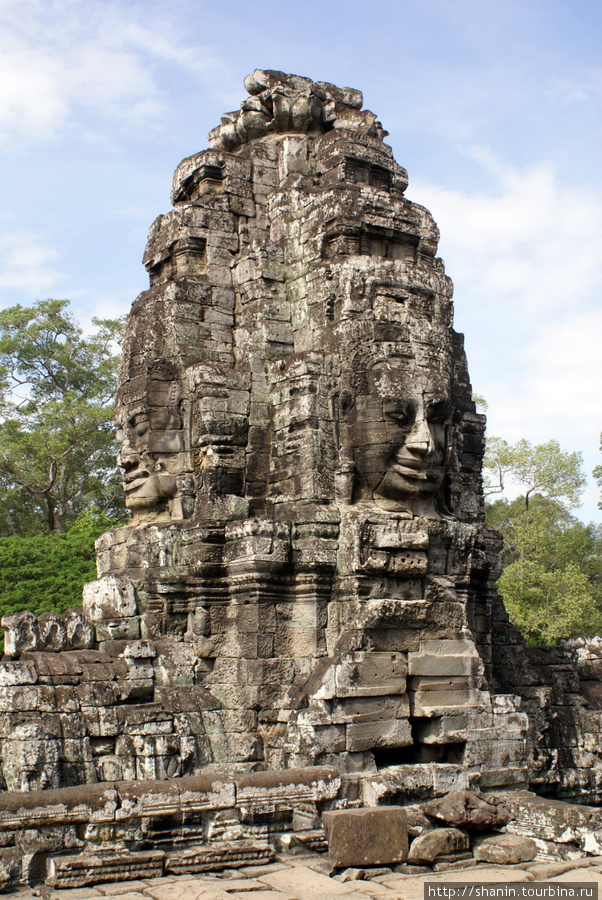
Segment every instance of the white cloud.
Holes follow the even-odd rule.
[[[491,311],[499,310],[501,301],[506,314],[514,305],[522,316],[540,316],[588,302],[589,294],[602,285],[602,192],[573,186],[560,179],[551,163],[545,162],[522,171],[504,167],[483,151],[474,152],[476,159],[489,170],[494,186],[492,191],[470,193],[442,188],[422,182],[412,185],[412,195],[433,211],[442,233],[441,249],[458,287],[479,298],[479,303]]]
[[[48,297],[52,290],[64,277],[62,273],[50,265],[58,256],[55,250],[42,242],[40,238],[33,233],[21,230],[0,237],[0,287],[20,290],[33,297]]]
[[[544,441],[554,437],[571,449],[580,449],[590,452],[597,450],[599,433],[602,429],[602,406],[600,402],[600,393],[602,382],[602,355],[600,351],[602,332],[602,309],[591,309],[576,313],[567,313],[553,322],[543,322],[536,333],[521,341],[522,345],[518,350],[525,364],[520,378],[509,378],[503,384],[493,378],[489,385],[490,411],[496,431],[513,440],[526,435],[536,441]]]
[[[158,19],[152,8],[147,10],[142,25],[137,21],[138,10],[121,3],[88,2],[84,4],[67,0],[43,3],[38,0],[4,0],[0,16],[0,141],[7,142],[14,139],[43,140],[53,138],[60,130],[77,121],[78,108],[123,121],[134,126],[159,116],[165,110],[166,96],[158,70],[163,63],[189,70],[195,77],[227,86],[231,80],[227,67],[211,50],[190,46],[172,29],[168,20]]]
[[[602,94],[602,66],[588,66],[583,69],[579,69],[568,74],[564,72],[552,79],[547,91],[551,100],[564,106],[581,105],[585,104],[598,103]]]

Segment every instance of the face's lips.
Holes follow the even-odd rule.
[[[388,469],[400,476],[411,479],[421,481],[436,480],[440,477],[442,469],[441,462],[431,458],[406,456],[399,455],[394,457]]]
[[[136,489],[146,482],[150,478],[150,473],[146,470],[137,470],[133,472],[128,473],[124,476],[125,488],[126,491],[131,491]]]
[[[411,465],[404,465],[398,463],[391,465],[391,469],[396,473],[404,477],[426,481],[430,475],[430,470],[425,468]]]
[[[398,454],[393,457],[393,465],[399,466],[411,469],[426,469],[424,457],[409,456]]]

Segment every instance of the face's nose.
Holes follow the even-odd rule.
[[[117,460],[118,466],[127,472],[133,470],[139,465],[140,457],[138,453],[133,449],[127,436],[125,436],[121,444]]]
[[[136,468],[139,464],[140,459],[138,454],[131,452],[126,454],[123,452],[119,454],[118,461],[118,466],[128,472]]]
[[[428,422],[425,417],[423,410],[418,410],[416,419],[406,441],[406,446],[412,453],[422,456],[426,455],[434,449],[433,437]]]

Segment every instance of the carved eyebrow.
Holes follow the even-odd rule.
[[[408,399],[394,398],[390,397],[383,400],[383,409],[385,413],[394,412],[406,412],[415,407],[415,401]]]

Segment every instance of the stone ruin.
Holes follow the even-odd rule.
[[[452,329],[452,285],[437,254],[438,229],[429,211],[404,197],[408,174],[395,161],[379,120],[362,106],[361,92],[279,72],[258,70],[244,81],[249,97],[209,135],[210,147],[179,164],[172,182],[172,210],[152,224],[144,259],[151,285],[132,306],[124,347],[116,416],[129,525],[102,535],[97,544],[99,578],[84,588],[83,611],[5,616],[6,654],[0,666],[1,787],[8,792],[34,792],[29,806],[44,807],[36,792],[93,785],[101,800],[77,822],[128,820],[133,782],[156,783],[165,815],[183,814],[190,791],[206,795],[220,772],[234,786],[227,803],[200,802],[194,833],[256,837],[261,807],[274,811],[272,771],[295,783],[280,832],[315,828],[317,812],[329,805],[373,806],[440,797],[451,790],[527,788],[602,799],[600,751],[602,659],[569,649],[527,650],[494,591],[502,559],[499,536],[485,528],[481,480],[485,419],[475,411],[461,336]],[[246,778],[255,779],[255,807],[232,799]]]

